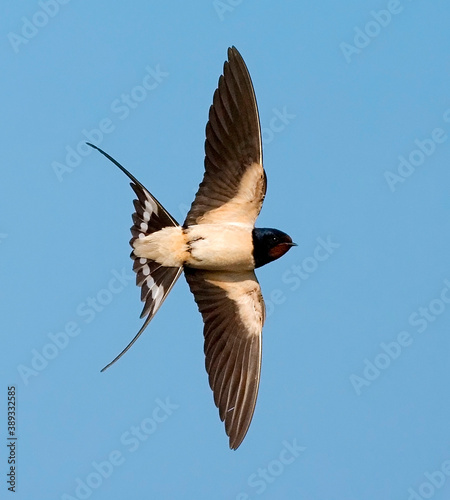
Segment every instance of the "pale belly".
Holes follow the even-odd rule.
[[[218,270],[241,271],[254,269],[252,231],[253,227],[235,224],[223,224],[219,225],[209,224],[200,224],[202,225],[192,226],[185,230],[187,241],[189,256],[186,262],[189,267],[208,270]]]
[[[164,266],[173,267],[179,267],[185,265],[196,269],[232,271],[242,271],[254,269],[252,227],[239,224],[201,224],[184,229],[180,227],[169,227],[134,241],[134,251],[137,256],[154,260]]]

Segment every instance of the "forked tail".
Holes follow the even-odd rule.
[[[175,219],[170,215],[158,201],[137,179],[112,157],[101,149],[90,143],[86,143],[91,147],[97,150],[118,167],[132,181],[130,184],[137,197],[134,201],[135,212],[132,217],[133,223],[131,230],[132,236],[130,243],[133,249],[130,255],[134,262],[133,269],[136,273],[136,283],[141,289],[141,300],[145,303],[140,318],[146,317],[145,322],[130,343],[107,365],[101,371],[103,372],[129,350],[146,328],[166,298],[182,271],[182,267],[165,267],[152,260],[135,256],[133,244],[135,240],[146,236],[169,226],[179,226]]]

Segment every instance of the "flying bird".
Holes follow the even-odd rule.
[[[262,329],[265,317],[264,301],[254,270],[282,256],[295,244],[287,234],[276,229],[254,227],[266,193],[266,175],[263,167],[261,132],[255,95],[250,75],[242,57],[235,47],[231,47],[215,92],[206,129],[204,176],[183,225],[179,224],[147,189],[129,172],[109,155],[94,145],[87,143],[110,160],[129,177],[135,195],[131,245],[137,284],[141,289],[141,300],[145,303],[140,317],[147,319],[130,343],[103,371],[120,358],[135,342],[149,324],[183,271],[204,322],[204,349],[209,382],[232,449],[237,449],[246,435],[254,413],[260,378],[262,349]]]

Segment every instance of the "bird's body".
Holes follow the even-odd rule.
[[[184,228],[180,226],[163,228],[159,231],[135,240],[133,244],[134,252],[137,257],[151,259],[166,267],[179,267],[186,266],[191,268],[215,271],[247,271],[255,268],[253,256],[252,227],[237,223],[227,223],[223,224],[213,224],[195,225]]]
[[[129,172],[105,152],[90,144],[112,161],[132,180],[131,185],[137,196],[134,206],[131,246],[137,285],[141,287],[141,297],[144,307],[140,317],[146,317],[144,324],[132,341],[106,368],[122,356],[138,338],[152,319],[183,271],[204,321],[206,368],[216,404],[230,439],[230,447],[236,449],[241,443],[249,427],[255,407],[259,384],[261,364],[261,336],[265,315],[264,302],[254,269],[280,257],[294,245],[288,235],[276,229],[256,229],[255,223],[266,193],[266,176],[262,163],[261,133],[255,96],[249,73],[239,52],[233,47],[228,50],[228,58],[214,96],[206,129],[205,155],[205,175],[183,225],[179,225],[150,192]]]

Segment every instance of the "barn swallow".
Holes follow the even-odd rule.
[[[209,382],[232,449],[237,449],[245,437],[254,413],[260,379],[262,334],[265,312],[263,297],[254,270],[282,256],[295,244],[287,234],[276,229],[254,227],[266,193],[266,175],[263,167],[261,132],[256,99],[249,72],[240,54],[235,47],[231,47],[215,92],[206,129],[204,176],[183,225],[179,225],[163,206],[138,180],[113,158],[96,146],[89,144],[110,160],[129,177],[135,195],[131,245],[137,284],[141,289],[141,300],[145,303],[140,317],[147,319],[130,343],[103,371],[120,358],[135,342],[149,324],[183,271],[204,322],[204,349]]]

